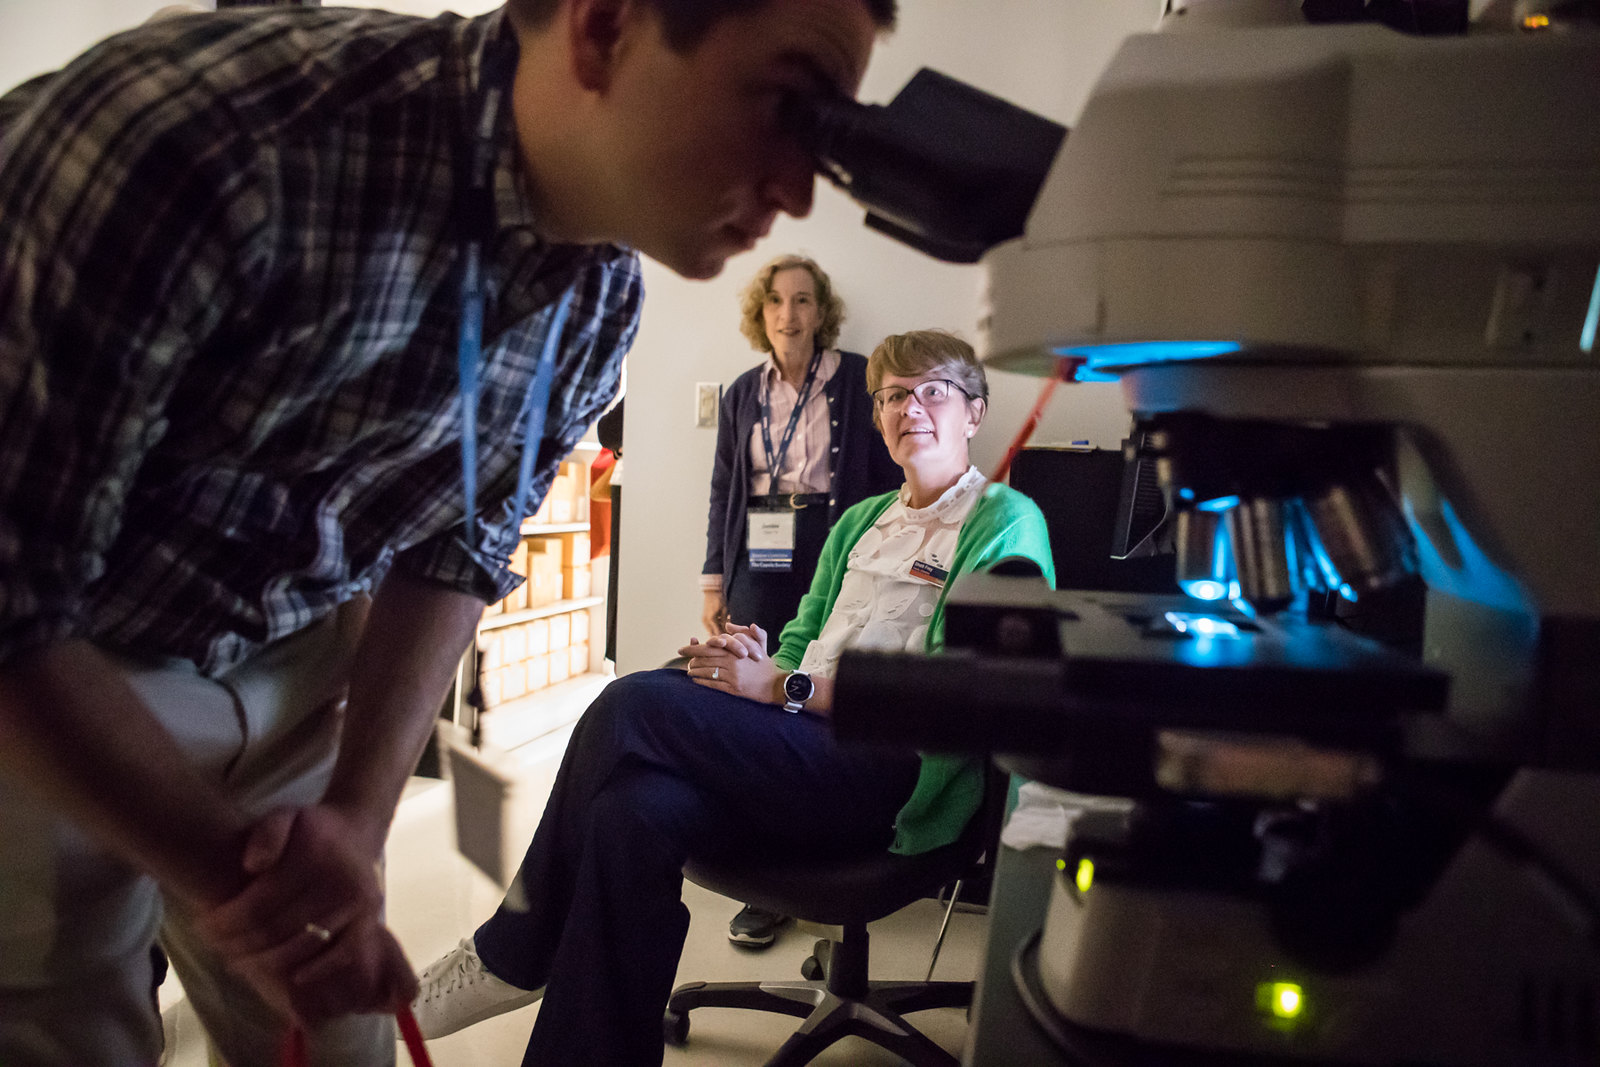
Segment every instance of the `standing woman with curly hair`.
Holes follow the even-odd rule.
[[[704,601],[702,620],[709,636],[721,635],[727,622],[758,625],[776,640],[809,588],[826,536],[841,513],[860,500],[897,488],[903,479],[873,424],[872,401],[866,390],[866,358],[834,348],[845,311],[827,275],[812,259],[785,254],[764,265],[745,289],[741,301],[741,330],[755,350],[769,354],[764,362],[740,375],[723,395],[711,487],[706,556],[701,578]],[[730,925],[730,939],[749,948],[771,945],[784,919],[746,907]]]

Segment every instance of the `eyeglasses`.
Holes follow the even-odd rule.
[[[946,379],[924,381],[911,389],[898,386],[887,386],[874,391],[872,395],[875,405],[881,410],[897,410],[903,408],[909,397],[915,396],[920,406],[927,409],[940,406],[949,400],[955,391],[970,399],[969,394],[956,382]]]

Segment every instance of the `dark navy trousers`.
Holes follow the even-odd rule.
[[[826,856],[888,848],[895,815],[910,795],[919,768],[916,755],[839,744],[826,720],[702,688],[678,670],[659,670],[622,677],[603,691],[576,726],[542,819],[505,901],[476,934],[476,949],[491,973],[521,988],[547,987],[523,1063],[528,1065],[659,1065],[663,1056],[662,1015],[672,988],[690,916],[680,897],[685,859],[771,854]]]

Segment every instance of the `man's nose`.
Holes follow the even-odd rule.
[[[796,145],[788,147],[780,153],[781,160],[769,175],[763,193],[765,198],[779,210],[796,218],[805,218],[812,209],[815,181],[815,169],[811,156]]]

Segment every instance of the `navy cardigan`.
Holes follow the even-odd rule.
[[[890,456],[879,431],[873,426],[871,397],[866,393],[866,359],[857,353],[841,352],[840,366],[824,388],[831,408],[831,475],[828,519],[830,528],[842,512],[860,500],[900,487],[904,474]],[[741,374],[724,393],[720,409],[717,445],[711,487],[706,557],[702,573],[729,576],[733,562],[744,549],[750,478],[750,439],[760,419],[760,381],[765,362]]]

